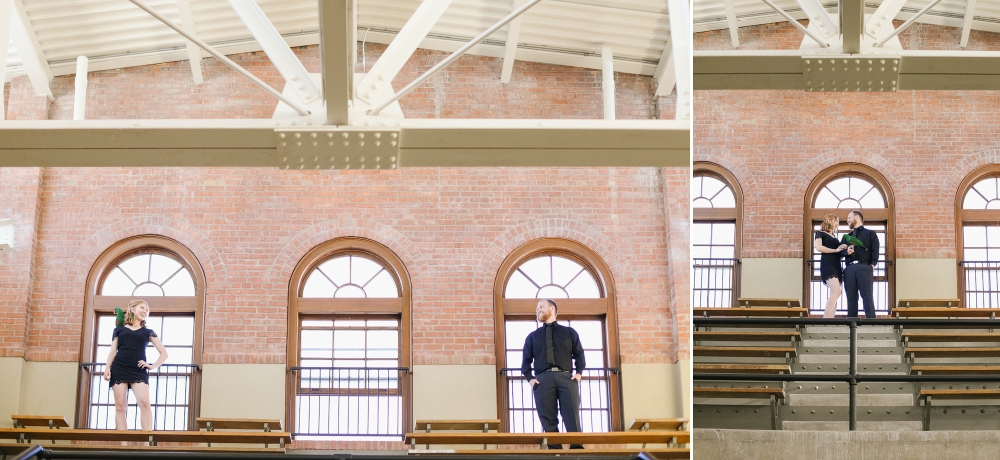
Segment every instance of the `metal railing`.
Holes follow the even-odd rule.
[[[969,308],[1000,308],[1000,261],[959,261],[963,306]]]
[[[748,326],[831,326],[844,325],[849,327],[849,364],[847,373],[817,374],[770,374],[748,373],[693,373],[693,381],[802,382],[832,382],[845,381],[849,387],[849,431],[857,430],[857,384],[865,382],[896,382],[911,383],[934,382],[1000,382],[1000,375],[969,374],[909,375],[866,373],[857,373],[857,326],[879,325],[884,326],[946,326],[954,328],[1000,328],[1000,320],[982,319],[913,319],[884,318],[875,319],[853,318],[712,318],[694,317],[694,327],[716,327],[729,325]]]
[[[740,260],[728,258],[692,258],[692,303],[694,307],[735,307],[739,294],[740,270]]]
[[[621,406],[620,372],[618,368],[596,368],[592,369],[584,369],[580,384],[580,413],[581,431],[586,432],[608,432],[615,429],[615,421],[621,419],[611,412]],[[541,433],[543,430],[537,415],[532,389],[521,373],[520,368],[504,368],[500,371],[505,389],[504,401],[507,412],[507,431],[513,433]],[[618,404],[613,404],[612,398],[617,398]]]
[[[153,430],[188,430],[193,414],[193,402],[198,401],[197,396],[196,373],[201,369],[197,364],[164,364],[149,372],[149,394],[153,418]],[[106,363],[82,363],[81,368],[89,390],[86,427],[92,429],[115,429],[115,402],[110,382],[103,380]],[[127,429],[140,429],[139,410],[133,391],[129,391],[126,412]]]
[[[404,394],[407,388],[408,368],[314,367],[291,367],[289,374],[291,435],[296,436],[357,437],[403,437],[405,433],[404,404]]]
[[[874,269],[873,297],[876,314],[889,315],[891,304],[888,269],[894,262],[890,260],[879,260]],[[826,302],[829,297],[829,290],[821,278],[820,269],[820,259],[805,261],[811,266],[810,275],[810,297],[809,310],[810,314],[824,314]],[[847,314],[847,298],[846,287],[842,286],[842,293],[837,303],[837,314]],[[859,295],[858,304],[859,317],[864,315],[864,308],[863,301]]]

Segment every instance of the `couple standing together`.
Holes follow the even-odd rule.
[[[848,317],[857,317],[859,292],[864,305],[865,317],[876,318],[873,297],[874,267],[878,260],[879,252],[879,241],[876,233],[864,227],[864,217],[860,211],[855,210],[848,213],[847,222],[852,231],[839,240],[834,236],[840,222],[839,216],[832,214],[825,215],[819,231],[815,233],[816,247],[821,254],[820,271],[823,282],[828,286],[830,293],[825,309],[824,317],[831,318],[835,316],[837,301],[841,294],[841,284],[847,293]],[[844,258],[845,265],[841,267],[841,258]]]

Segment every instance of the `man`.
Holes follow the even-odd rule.
[[[878,260],[879,254],[879,241],[876,233],[864,227],[864,217],[860,210],[852,210],[848,216],[848,224],[851,229],[850,235],[862,242],[865,247],[850,245],[844,237],[842,242],[849,245],[845,252],[844,284],[847,296],[848,310],[847,317],[858,317],[858,298],[859,292],[863,301],[866,318],[876,318],[873,296],[874,267]]]
[[[567,432],[580,432],[579,410],[580,406],[579,383],[582,379],[582,372],[585,367],[584,351],[578,334],[573,328],[556,323],[558,308],[556,302],[550,299],[541,299],[536,306],[536,319],[544,325],[527,335],[523,349],[522,374],[532,387],[534,398],[540,421],[545,432],[559,432],[557,412],[561,413],[563,422]],[[549,444],[549,449],[562,449],[561,444]],[[571,375],[571,360],[575,362],[576,373]],[[570,449],[582,449],[583,445],[573,444]]]

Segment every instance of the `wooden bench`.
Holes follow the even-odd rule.
[[[148,442],[153,446],[160,442],[261,444],[265,445],[276,444],[283,448],[291,439],[290,433],[284,432],[249,432],[185,431],[175,431],[165,430],[153,431],[119,430],[65,429],[13,428],[9,429],[0,428],[0,439],[13,439],[20,443],[31,442],[32,440],[91,441],[120,442]]]
[[[910,371],[911,374],[919,375],[944,374],[970,374],[977,375],[1000,374],[1000,365],[995,366],[983,365],[970,365],[966,366],[946,365],[912,365]]]
[[[427,434],[433,430],[442,431],[480,431],[483,433],[487,433],[491,431],[498,431],[500,426],[500,419],[485,419],[483,420],[420,420],[416,421],[414,431],[424,429]],[[483,444],[483,450],[487,449],[487,445]],[[429,449],[429,445],[424,446]]]
[[[64,416],[46,416],[24,415],[12,415],[13,424],[15,428],[36,427],[47,427],[51,429],[68,428],[69,425]]]
[[[801,333],[796,331],[756,331],[752,332],[734,331],[713,332],[705,331],[694,331],[694,341],[739,341],[743,342],[762,341],[790,341],[793,343],[801,338]]]
[[[547,455],[573,457],[602,456],[626,456],[635,458],[640,452],[650,454],[658,460],[675,459],[690,459],[690,448],[686,447],[678,448],[653,448],[631,449],[619,449],[609,448],[574,450],[552,449],[534,449],[530,450],[516,449],[476,450],[420,450],[408,452],[412,456],[431,455],[436,456],[503,455],[512,456],[520,454],[528,454],[533,456],[542,455]]]
[[[908,307],[892,309],[890,315],[899,318],[909,317],[907,318],[986,318],[995,319],[1000,312],[1000,308],[993,308],[929,307]]]
[[[460,444],[538,445],[540,449],[547,449],[548,444],[647,444],[690,443],[690,433],[679,431],[627,431],[623,432],[608,432],[586,433],[579,432],[519,433],[429,433],[423,432],[407,433],[403,441],[413,446],[420,444],[432,444],[437,445]],[[414,453],[427,453],[436,451],[422,451],[410,450]],[[533,449],[524,451],[533,454],[539,451]],[[485,450],[473,452],[498,452]]]
[[[808,315],[808,310],[804,308],[772,307],[723,307],[719,308],[705,307],[694,307],[694,316],[711,317],[803,317]]]
[[[264,448],[230,447],[178,446],[151,446],[139,445],[133,446],[111,445],[69,444],[57,444],[53,445],[44,445],[45,450],[58,451],[103,451],[148,452],[198,452],[221,453],[264,453],[283,454],[287,451],[283,448]],[[15,456],[30,448],[34,444],[22,443],[0,443],[0,453],[10,456]]]
[[[693,390],[693,397],[714,398],[734,398],[757,399],[765,399],[769,400],[771,413],[770,414],[771,425],[774,430],[778,429],[778,400],[784,400],[786,396],[784,389],[780,388],[728,388],[706,387],[695,387]]]
[[[929,431],[930,415],[932,403],[932,399],[1000,399],[1000,389],[921,389],[918,397],[924,401],[923,431]]]
[[[938,308],[960,308],[962,303],[960,299],[901,299],[897,301],[896,307],[899,308],[927,307]]]
[[[638,419],[634,419],[626,431],[687,431],[688,419],[665,418],[649,419],[642,418]]]
[[[204,418],[198,417],[196,421],[200,429],[205,429],[208,431],[215,431],[216,429],[231,430],[260,430],[266,432],[277,431],[281,431],[281,421],[276,419],[247,419],[225,418]]]
[[[694,372],[713,373],[744,373],[767,374],[790,374],[790,366],[786,364],[731,364],[697,363],[693,365]]]
[[[1000,333],[960,332],[906,332],[901,334],[901,338],[904,344],[907,342],[1000,342]]]
[[[802,308],[798,299],[787,299],[765,298],[739,298],[737,304],[744,307],[774,307],[797,308]]]
[[[904,356],[909,356],[911,363],[915,357],[931,357],[936,358],[953,357],[957,358],[974,357],[1000,357],[1000,347],[906,347],[904,350]]]
[[[699,346],[693,346],[694,356],[720,356],[743,357],[782,357],[788,359],[796,357],[796,349],[793,347],[733,347]]]

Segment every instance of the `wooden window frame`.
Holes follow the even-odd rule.
[[[717,164],[709,162],[693,162],[692,178],[706,176],[714,178],[721,181],[728,186],[734,195],[735,205],[733,209],[698,208],[692,207],[692,223],[726,223],[731,222],[735,223],[734,238],[734,258],[738,261],[733,268],[733,275],[732,284],[733,288],[732,299],[732,307],[736,307],[741,289],[741,257],[743,227],[742,223],[743,197],[742,189],[736,177],[727,169]]]
[[[965,177],[958,187],[955,206],[956,212],[956,242],[957,290],[960,299],[964,302],[966,296],[964,271],[961,263],[964,258],[964,225],[1000,225],[1000,210],[985,210],[963,209],[964,200],[967,194],[975,184],[984,179],[993,178],[1000,178],[1000,164],[989,164],[976,169]]]
[[[821,221],[826,214],[850,213],[851,209],[841,208],[814,208],[813,205],[819,192],[831,181],[845,177],[859,177],[873,184],[881,194],[886,204],[885,209],[862,209],[866,222],[886,221],[886,238],[885,247],[881,249],[882,258],[893,263],[886,263],[886,277],[888,285],[888,307],[890,311],[896,298],[895,269],[895,242],[894,197],[890,184],[880,172],[866,165],[855,163],[842,163],[828,168],[816,175],[810,183],[804,196],[803,231],[803,262],[812,260],[815,230],[813,226],[815,220]],[[802,305],[809,308],[806,304],[811,297],[811,284],[813,269],[812,263],[803,263]]]
[[[124,308],[131,300],[140,298],[149,304],[151,312],[164,316],[193,314],[194,318],[194,331],[192,351],[192,364],[197,366],[192,384],[188,420],[188,427],[197,427],[196,420],[200,413],[200,397],[193,397],[201,394],[201,369],[204,340],[204,322],[206,279],[202,266],[192,251],[178,241],[159,235],[140,235],[122,240],[112,246],[99,256],[88,274],[85,289],[84,310],[80,354],[81,363],[91,361],[96,349],[96,319],[98,315],[113,315],[115,307]],[[157,297],[135,296],[103,296],[98,293],[106,278],[117,265],[133,256],[148,253],[163,255],[176,261],[190,272],[195,286],[195,296],[169,296]],[[77,427],[89,426],[90,377],[85,370],[81,369],[76,409]]]
[[[586,319],[602,318],[604,322],[605,360],[606,368],[620,368],[619,338],[616,317],[615,286],[610,270],[601,258],[587,247],[574,241],[558,238],[544,238],[529,242],[511,252],[499,268],[494,285],[495,347],[498,370],[497,389],[497,412],[503,431],[510,431],[505,396],[506,388],[503,373],[499,370],[507,367],[505,321],[509,319],[536,319],[535,310],[539,299],[505,299],[504,293],[508,281],[522,263],[539,256],[551,255],[565,257],[578,263],[594,277],[602,296],[598,299],[558,299],[559,316]],[[621,394],[619,378],[610,378],[608,387],[611,401],[609,427],[623,429],[621,402],[617,396]]]
[[[291,368],[299,365],[299,352],[300,322],[303,316],[314,316],[318,319],[336,316],[399,316],[400,347],[399,352],[399,367],[407,368],[405,381],[399,384],[403,391],[403,432],[412,427],[412,403],[413,405],[411,354],[411,286],[407,269],[399,257],[387,247],[375,241],[358,237],[344,237],[325,242],[315,247],[305,254],[296,266],[289,281],[286,354],[286,396],[285,400],[286,424],[290,431],[294,431],[295,409],[293,402],[296,392],[290,381]],[[322,263],[334,257],[351,254],[362,255],[372,259],[389,270],[401,295],[397,298],[305,298],[301,297],[308,275]]]

